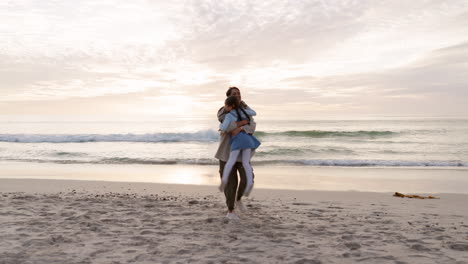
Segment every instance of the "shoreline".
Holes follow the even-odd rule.
[[[287,190],[349,191],[370,192],[393,192],[425,194],[452,193],[468,194],[468,179],[467,175],[468,169],[454,168],[425,168],[351,167],[321,167],[279,166],[258,166],[253,169],[256,176],[255,183],[255,188],[260,189]],[[214,186],[219,184],[218,166],[207,165],[203,166],[191,165],[135,165],[113,164],[63,164],[8,162],[1,162],[0,179],[47,179],[104,181],[113,182],[133,182],[171,184],[184,184]]]
[[[100,195],[109,193],[132,194],[142,196],[161,193],[173,195],[192,196],[202,195],[207,196],[218,196],[222,201],[225,195],[218,191],[217,185],[172,184],[168,183],[117,181],[85,180],[56,179],[8,178],[0,178],[0,193],[20,193],[39,195],[43,194],[47,195],[51,194],[68,193],[87,194],[91,193]],[[346,190],[301,190],[260,188],[254,187],[251,195],[248,199],[284,199],[294,201],[309,202],[313,200],[326,200],[331,201],[344,199],[363,201],[375,199],[393,200],[399,197],[393,197],[394,192],[381,192]],[[460,193],[403,193],[406,194],[416,194],[425,196],[430,195],[437,195],[437,198],[443,197],[450,198],[452,204],[458,206],[463,204],[456,201],[468,200],[468,194]],[[419,200],[421,199],[399,198],[403,200]]]

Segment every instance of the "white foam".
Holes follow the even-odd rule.
[[[36,143],[74,143],[97,142],[215,142],[219,140],[219,134],[213,130],[205,130],[192,133],[169,133],[135,134],[0,134],[0,142]]]
[[[468,163],[466,163],[459,161],[413,161],[391,160],[300,160],[296,162],[306,165],[315,166],[329,166],[360,167],[374,166],[391,167],[467,167]]]
[[[253,161],[253,166],[297,165],[295,166],[312,166],[343,167],[468,167],[468,163],[460,161],[411,161],[389,160],[264,160],[260,161]],[[218,165],[218,160],[211,158],[177,158],[173,159],[161,158],[133,158],[121,157],[85,159],[80,158],[68,159],[40,158],[30,158],[32,157],[22,158],[17,157],[15,158],[0,158],[0,160],[19,161],[27,162],[48,163],[75,164],[75,163],[104,164],[161,164],[170,165],[179,164],[202,165]]]

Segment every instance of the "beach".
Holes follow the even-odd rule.
[[[0,264],[259,263],[326,264],[330,263],[405,264],[468,264],[468,9],[468,0],[422,1],[129,1],[103,0],[63,1],[1,1],[0,13]]]
[[[220,182],[218,162],[213,156],[219,144],[218,120],[203,120],[155,122],[3,122],[0,138],[0,263],[289,263],[468,263],[468,183],[467,120],[412,119],[346,120],[259,121],[256,134],[262,143],[252,160],[255,177],[255,187],[250,197],[244,200],[248,212],[236,211],[241,220],[228,220],[224,194],[216,191]],[[393,197],[395,192],[411,195],[433,196],[440,199],[416,199]]]
[[[292,190],[352,191],[369,192],[388,192],[441,193],[459,193],[468,194],[468,176],[468,169],[464,167],[344,167],[330,166],[326,167],[306,166],[254,166],[254,172],[257,177],[255,184],[256,188],[265,189]],[[218,186],[220,182],[219,175],[219,166],[207,165],[186,165],[182,164],[170,165],[136,164],[67,164],[23,162],[1,162],[0,178],[75,180],[121,182],[133,182],[200,185]]]
[[[358,263],[468,263],[468,225],[467,194],[435,193],[436,199],[414,199],[393,197],[393,193],[384,192],[254,189],[252,196],[244,201],[249,211],[239,214],[241,219],[237,221],[227,220],[223,194],[217,192],[215,186],[201,185],[74,180],[18,179],[1,178],[0,183],[0,263]]]

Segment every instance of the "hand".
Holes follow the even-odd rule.
[[[243,126],[249,124],[249,121],[247,120],[244,120],[236,122],[238,128]]]
[[[238,128],[234,129],[231,133],[232,138],[233,137],[240,133],[243,129],[241,126],[240,128]]]

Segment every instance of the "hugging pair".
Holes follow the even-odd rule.
[[[218,118],[220,122],[221,140],[218,150],[215,156],[220,162],[220,170],[221,180],[220,191],[224,191],[226,198],[226,202],[229,211],[227,217],[232,218],[238,218],[233,212],[236,203],[241,211],[247,210],[241,201],[242,196],[248,196],[252,190],[253,184],[253,171],[250,164],[250,160],[255,150],[261,143],[252,135],[255,130],[256,125],[252,117],[256,115],[255,111],[246,105],[241,99],[240,90],[236,87],[230,87],[226,93],[227,97],[224,107],[220,108],[218,112]],[[241,181],[239,182],[237,176],[238,171]]]

